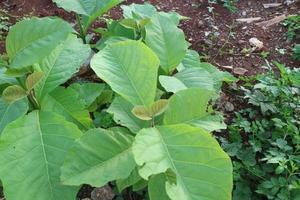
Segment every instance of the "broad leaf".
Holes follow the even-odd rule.
[[[25,99],[13,102],[14,103],[8,103],[1,98],[0,99],[0,134],[6,126],[6,125],[20,117],[24,115],[25,115],[28,110],[28,103],[27,99]]]
[[[157,174],[159,175],[154,175],[154,176],[150,178],[148,186],[148,188],[150,200],[170,200],[166,192],[166,182],[167,180],[164,174]]]
[[[71,200],[75,199],[78,187],[62,186],[59,179],[60,173],[60,168],[63,162],[66,153],[73,144],[75,139],[81,136],[82,134],[76,126],[71,123],[65,121],[63,117],[52,113],[34,111],[28,115],[18,119],[7,126],[3,131],[0,142],[0,176],[3,183],[6,200],[30,200],[34,199],[51,200],[59,200],[57,199]]]
[[[122,192],[124,189],[133,185],[140,181],[142,178],[139,176],[138,171],[138,170],[139,169],[135,168],[128,177],[124,179],[120,179],[116,181],[117,189],[118,187],[119,192]]]
[[[192,89],[183,90],[175,94],[171,97],[169,102],[169,106],[164,116],[164,124],[175,124],[184,123],[189,124],[203,128],[210,131],[221,129],[226,129],[226,126],[221,118],[217,115],[212,115],[210,110],[208,109],[208,105],[213,96],[213,92],[206,90],[195,88],[190,88]]]
[[[122,5],[121,7],[123,11],[123,16],[126,18],[135,19],[139,18],[138,19],[150,18],[156,14],[156,8],[152,5],[147,3],[142,5],[140,4],[136,4],[134,3],[130,5]]]
[[[40,61],[47,56],[61,43],[66,40],[69,35],[74,31],[70,24],[58,18],[48,18],[33,18],[19,22],[17,24],[10,28],[10,30],[6,40],[6,50],[10,59],[10,67],[15,68],[20,68],[24,67],[29,66]]]
[[[43,96],[55,89],[56,87],[65,82],[76,72],[77,72],[79,68],[85,61],[89,56],[90,50],[88,46],[81,43],[81,40],[77,39],[76,36],[72,35],[63,43],[56,48],[51,54],[36,66],[38,68],[45,74],[40,82],[35,86],[37,98],[41,100]]]
[[[28,91],[32,90],[39,81],[41,81],[41,80],[44,75],[44,73],[42,72],[35,72],[31,74],[27,77],[25,84],[26,84],[26,87]]]
[[[211,134],[199,128],[182,124],[167,126],[159,126],[155,128],[144,129],[139,132],[133,145],[133,151],[136,162],[141,168],[138,173],[145,179],[148,179],[150,175],[159,174],[165,172],[169,169],[173,171],[176,175],[176,184],[167,182],[166,186],[167,192],[170,198],[176,200],[188,199],[189,200],[198,200],[202,199],[209,200],[227,200],[231,199],[232,183],[232,165],[230,159],[211,135]]]
[[[97,75],[111,86],[112,89],[134,105],[140,105],[149,106],[153,103],[155,98],[157,77],[159,61],[155,54],[145,45],[141,42],[137,41],[127,41],[110,44],[94,56],[91,62],[91,66]]]
[[[161,115],[167,108],[168,104],[168,100],[164,99],[161,99],[155,102],[148,108],[144,106],[135,106],[132,111],[133,114],[138,118],[144,120],[150,120],[157,116]]]
[[[80,97],[85,101],[85,107],[87,108],[100,96],[103,91],[105,87],[105,85],[104,84],[94,83],[75,83],[68,87],[71,89],[71,88],[78,92]]]
[[[177,27],[169,17],[161,13],[157,13],[153,18],[152,16],[151,22],[145,26],[146,32],[146,36],[145,41],[148,46],[156,53],[160,60],[160,64],[163,70],[167,73],[172,72],[180,63],[184,57],[187,51],[187,47],[184,34],[182,30]]]
[[[2,95],[3,99],[10,103],[16,101],[17,101],[27,96],[27,94],[26,90],[24,90],[21,86],[17,85],[12,85],[14,86],[9,86],[4,90]]]
[[[64,184],[71,185],[89,184],[93,186],[101,187],[111,181],[128,177],[136,165],[133,156],[131,148],[133,137],[118,131],[109,131],[102,129],[92,129],[86,133],[79,139],[67,155],[65,162],[62,168],[62,174],[61,178]]]
[[[200,88],[210,90],[214,90],[214,84],[213,80],[211,76],[205,69],[199,68],[188,68],[190,69],[185,69],[179,72],[173,76],[161,76],[160,75],[159,80],[161,84],[166,90],[166,91],[175,93],[181,90],[184,90],[190,88]]]
[[[141,129],[150,126],[149,122],[143,121],[134,116],[131,111],[134,107],[132,104],[121,97],[115,97],[115,98],[107,111],[108,112],[114,115],[114,121],[119,124],[126,127],[133,132],[136,133]]]
[[[14,85],[12,84],[17,84],[17,80],[13,77],[11,77],[6,74],[5,75],[6,69],[4,68],[0,68],[0,85],[5,84],[10,84]]]
[[[85,129],[93,128],[93,124],[88,111],[86,109],[84,100],[80,98],[79,93],[78,93],[74,90],[72,88],[68,88],[66,89],[62,87],[58,87],[43,99],[41,106],[42,110],[55,112],[63,116],[69,121],[75,123],[79,128],[84,130]]]

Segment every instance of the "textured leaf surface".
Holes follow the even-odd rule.
[[[123,1],[121,0],[52,0],[58,5],[56,6],[61,7],[68,11],[72,11],[79,14],[89,16],[97,15],[97,17],[103,14],[109,10],[109,9]]]
[[[96,98],[100,96],[103,91],[105,87],[105,84],[93,83],[75,83],[68,87],[74,89],[75,91],[79,93],[80,97],[85,101],[85,104],[86,108],[90,106],[96,99]]]
[[[168,110],[165,112],[164,119],[164,124],[175,124],[184,123],[189,124],[203,128],[209,131],[226,128],[226,126],[220,117],[211,114],[207,107],[209,102],[213,96],[213,92],[206,90],[195,88],[190,88],[192,89],[183,90],[175,94],[170,98]]]
[[[159,61],[156,55],[145,45],[141,42],[137,41],[126,41],[108,45],[101,51],[95,55],[91,62],[91,66],[98,76],[110,85],[112,89],[134,105],[139,105],[150,106],[154,102],[156,90],[157,74]]]
[[[16,68],[20,68],[25,67],[31,65],[40,61],[47,56],[61,43],[66,40],[69,34],[74,31],[70,24],[58,18],[33,18],[19,22],[11,28],[7,37],[6,42],[6,49],[11,62],[9,67]]]
[[[140,19],[147,18],[151,18],[156,13],[156,9],[153,5],[149,4],[142,4],[144,5],[138,4],[134,4],[134,3],[130,5],[122,5],[121,8],[122,8],[124,17],[127,18],[136,19],[134,18],[139,17]]]
[[[150,200],[170,200],[166,192],[166,182],[167,180],[164,174],[157,174],[159,175],[154,175],[154,176],[150,178],[148,186],[148,188]]]
[[[119,96],[115,97],[115,98],[107,111],[108,112],[114,115],[114,121],[119,124],[126,127],[131,131],[135,133],[136,133],[141,129],[149,126],[149,122],[146,122],[141,120],[134,116],[132,112],[131,112],[134,107],[131,103],[127,101],[123,98]]]
[[[6,125],[20,117],[24,115],[25,115],[28,110],[28,103],[27,99],[23,99],[12,103],[8,103],[4,100],[1,97],[0,100],[0,134],[6,126]]]
[[[145,41],[148,46],[156,53],[160,60],[160,64],[163,70],[168,73],[174,70],[180,63],[184,57],[186,53],[187,47],[184,34],[182,30],[181,30],[174,24],[173,20],[169,17],[163,14],[157,13],[153,18],[152,16],[151,22],[145,26],[146,30],[146,36]]]
[[[59,179],[60,171],[60,166],[62,165],[66,152],[73,144],[75,139],[81,136],[81,133],[77,127],[71,123],[65,121],[63,117],[52,113],[34,111],[28,115],[18,119],[7,126],[3,131],[0,142],[0,160],[1,164],[0,171],[0,176],[4,187],[5,196],[7,200],[30,200],[34,199],[51,200],[74,200],[78,189],[77,187],[62,186]]]
[[[21,86],[17,85],[12,85],[14,86],[8,86],[3,92],[2,96],[5,101],[6,99],[6,101],[11,103],[12,102],[17,101],[27,96],[27,93],[26,92]]]
[[[159,80],[161,84],[166,90],[166,91],[175,93],[181,90],[184,90],[190,88],[200,88],[209,90],[213,90],[214,88],[214,84],[213,80],[211,76],[205,69],[199,68],[188,68],[190,69],[185,69],[179,72],[173,76],[161,76],[160,75]]]
[[[116,181],[117,189],[118,187],[119,192],[121,192],[126,188],[131,186],[135,184],[142,179],[139,175],[138,173],[138,169],[136,168],[135,168],[128,177],[124,179],[120,179]]]
[[[231,199],[232,181],[232,167],[230,159],[222,149],[214,138],[207,132],[198,128],[183,124],[178,125],[164,126],[159,126],[155,128],[144,129],[139,132],[133,145],[133,151],[135,159],[138,165],[142,166],[139,172],[142,177],[147,179],[151,175],[165,172],[170,168],[176,175],[176,185],[169,182],[166,184],[167,192],[171,199],[178,200],[186,199],[189,200],[227,200]]]
[[[5,84],[17,84],[17,83],[16,79],[5,74],[6,69],[4,68],[0,68],[0,85]]]
[[[55,89],[56,87],[65,82],[76,72],[77,72],[79,68],[89,56],[90,50],[88,46],[82,44],[81,40],[77,39],[76,36],[72,35],[62,44],[57,47],[50,55],[37,65],[44,74],[43,78],[39,82],[36,86],[36,94],[38,99],[40,99],[48,93]]]
[[[62,87],[58,87],[43,99],[41,107],[42,107],[42,110],[55,112],[63,116],[69,121],[74,123],[81,129],[88,129],[93,127],[93,124],[88,111],[85,108],[85,104],[84,100],[80,98],[79,94],[74,90],[72,88],[68,88],[66,89]]]
[[[35,86],[42,78],[44,74],[43,72],[35,72],[31,74],[27,77],[27,78],[25,83],[26,85],[27,90],[32,90]]]
[[[122,179],[128,177],[136,165],[133,156],[131,148],[133,137],[118,131],[109,131],[102,129],[92,129],[86,133],[79,139],[67,155],[65,162],[62,168],[62,180],[64,184],[73,185],[89,184],[93,186],[101,187],[111,180]]]

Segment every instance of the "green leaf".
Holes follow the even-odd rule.
[[[123,16],[126,18],[134,19],[138,19],[151,18],[156,12],[156,8],[152,5],[147,3],[143,4],[136,4],[134,3],[130,5],[122,5],[121,7],[123,11]]]
[[[180,63],[184,57],[187,51],[187,47],[184,34],[182,30],[177,27],[169,17],[161,13],[157,13],[153,18],[152,16],[151,22],[145,26],[146,32],[146,36],[145,41],[148,46],[156,53],[160,60],[160,64],[163,70],[167,73],[172,72]]]
[[[157,116],[161,115],[167,108],[168,104],[168,100],[164,99],[160,99],[152,104],[150,108],[148,108],[144,106],[135,106],[132,111],[133,114],[138,118],[144,120],[150,120]]]
[[[94,129],[87,132],[84,136],[79,139],[67,155],[64,165],[62,167],[62,174],[61,178],[64,184],[71,185],[89,184],[93,186],[100,187],[113,180],[127,178],[135,167],[136,165],[133,156],[131,148],[133,137],[120,131],[110,131],[102,129]]]
[[[41,81],[41,80],[44,75],[44,73],[42,72],[35,72],[31,74],[27,77],[25,84],[26,84],[26,87],[28,91],[32,90],[39,81]]]
[[[123,98],[119,96],[115,97],[115,98],[110,106],[107,111],[108,112],[114,115],[114,121],[119,124],[128,128],[128,129],[134,133],[136,133],[141,129],[149,126],[150,125],[149,122],[143,121],[135,117],[132,112],[131,112],[134,107],[131,103],[127,101]]]
[[[17,84],[17,82],[15,78],[13,77],[11,77],[6,74],[5,75],[6,69],[4,68],[0,68],[0,85],[5,84],[10,84],[14,85],[12,84]]]
[[[28,110],[28,101],[25,99],[13,102],[14,103],[8,103],[1,98],[0,99],[0,134],[6,126],[6,125],[20,117],[24,115],[25,115]]]
[[[33,18],[22,21],[11,27],[8,35],[6,41],[6,50],[10,59],[10,68],[22,68],[31,65],[40,61],[47,56],[61,43],[67,39],[68,35],[74,31],[70,24],[58,18],[53,18],[48,17],[44,18]]]
[[[80,98],[79,93],[78,93],[74,90],[72,88],[68,88],[66,89],[62,87],[58,87],[48,95],[44,98],[41,104],[41,109],[45,111],[50,111],[55,112],[63,116],[69,121],[75,123],[79,128],[83,130],[91,128],[93,128],[93,123],[89,113],[85,108],[85,104],[84,100]]]
[[[159,80],[161,84],[166,90],[166,91],[175,93],[181,90],[184,90],[190,88],[200,88],[209,90],[213,90],[214,88],[214,84],[213,80],[211,76],[205,69],[199,68],[189,68],[183,70],[179,72],[173,76],[161,76],[160,75]]]
[[[200,57],[198,53],[199,52],[197,52],[193,50],[188,49],[185,56],[179,66],[177,67],[178,71],[180,71],[187,68],[191,68],[200,67],[201,63],[200,61]]]
[[[105,87],[105,85],[104,84],[94,83],[75,83],[71,85],[67,88],[71,88],[78,92],[80,97],[85,101],[85,107],[87,108],[100,96],[103,91]]]
[[[142,179],[139,175],[138,173],[138,169],[136,168],[135,168],[128,177],[124,179],[120,179],[116,181],[116,184],[119,192],[121,192],[126,188],[131,186],[135,184]]]
[[[3,131],[0,142],[0,176],[3,183],[6,200],[30,200],[34,199],[51,200],[59,200],[57,199],[71,200],[75,199],[78,187],[62,186],[59,179],[60,173],[60,168],[63,162],[66,153],[73,144],[75,139],[82,135],[79,129],[71,123],[65,121],[63,117],[52,113],[35,111],[9,124]]]
[[[113,90],[134,105],[139,105],[150,106],[154,102],[156,91],[158,67],[159,61],[155,54],[145,45],[141,42],[137,41],[127,41],[110,44],[92,58],[91,65],[92,68],[99,77],[110,85]]]
[[[166,182],[167,180],[164,174],[157,174],[159,175],[154,175],[154,176],[150,178],[148,186],[148,188],[150,200],[170,200],[166,192]]]
[[[4,90],[2,95],[3,99],[10,103],[16,101],[17,101],[27,96],[27,93],[21,86],[17,85],[12,85],[14,86],[9,86]]]
[[[214,95],[212,91],[196,88],[190,88],[192,89],[183,90],[175,94],[170,98],[169,102],[169,106],[164,116],[164,124],[170,125],[171,124],[175,124],[184,123],[203,128],[210,131],[227,128],[223,121],[216,116],[212,115],[210,111],[207,109],[209,101],[211,100]]]
[[[166,185],[167,193],[171,199],[178,200],[186,199],[195,200],[203,199],[212,200],[227,200],[231,199],[232,183],[232,165],[230,159],[222,149],[214,138],[207,132],[198,128],[182,124],[167,126],[159,126],[155,128],[143,129],[139,132],[133,145],[133,149],[134,157],[138,165],[141,166],[139,173],[144,179],[148,179],[152,175],[163,173],[170,169],[176,174],[176,184],[172,183],[168,181]]]
[[[78,71],[79,68],[85,61],[89,56],[90,50],[87,45],[83,45],[80,39],[77,39],[75,35],[71,35],[65,42],[60,45],[46,58],[36,66],[40,70],[45,74],[42,79],[35,87],[36,96],[40,100],[48,93],[55,89],[59,85],[64,83],[70,78],[71,78],[74,73]]]
[[[62,8],[70,12],[72,11],[78,14],[89,16],[95,18],[102,15],[110,9],[116,5],[122,2],[122,0],[53,0],[57,5],[57,6]]]
[[[86,32],[91,23],[95,21],[97,18],[101,16],[107,12],[112,8],[117,5],[121,3],[123,0],[52,0],[58,5],[56,6],[61,7],[68,11],[72,11],[78,14],[84,15],[84,31]]]

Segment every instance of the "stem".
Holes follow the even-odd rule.
[[[86,36],[85,38],[86,34],[86,31],[85,31],[81,22],[81,20],[79,14],[76,14],[76,20],[80,30],[80,36],[84,43],[85,45],[86,43]]]
[[[40,108],[40,106],[36,98],[33,90],[31,90],[28,97],[29,97],[30,100],[34,108],[39,110]]]

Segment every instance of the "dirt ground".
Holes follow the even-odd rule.
[[[234,69],[240,68],[245,69],[245,75],[254,75],[263,71],[264,60],[261,56],[261,51],[249,53],[250,46],[249,39],[254,37],[265,43],[262,51],[269,52],[269,61],[278,61],[290,67],[299,67],[299,63],[295,62],[290,56],[292,48],[295,43],[300,41],[287,41],[287,29],[280,23],[275,24],[267,28],[264,28],[253,23],[237,22],[236,19],[241,18],[260,17],[259,22],[265,21],[284,14],[289,15],[296,14],[300,9],[300,3],[299,1],[290,5],[283,4],[282,6],[271,8],[264,8],[263,3],[284,3],[284,0],[240,0],[237,4],[238,10],[235,14],[230,12],[220,4],[209,4],[207,0],[148,0],[160,10],[167,11],[176,11],[182,15],[191,18],[182,22],[179,26],[185,31],[187,39],[191,44],[191,48],[197,51],[206,58],[207,61],[217,66],[223,70],[234,71],[231,69],[224,68],[224,66],[230,66]],[[7,10],[12,24],[25,17],[37,16],[41,17],[48,16],[59,16],[70,22],[74,22],[74,15],[56,7],[51,0],[0,0],[0,10]],[[233,102],[236,111],[240,104],[235,102],[233,95],[224,87],[224,96],[223,102]],[[122,16],[120,8],[115,8],[109,14],[112,18],[117,19]],[[0,54],[5,53],[5,41],[0,41]],[[127,0],[124,4],[137,3],[143,3],[146,1],[140,0]],[[80,193],[82,197],[87,197],[90,189],[89,187]],[[99,21],[94,26],[104,25],[104,22]],[[213,11],[210,13],[208,7],[214,7]],[[225,113],[227,118],[232,115]]]
[[[209,4],[207,0],[150,0],[149,2],[155,5],[159,10],[170,11],[176,11],[182,15],[191,18],[184,21],[179,25],[185,32],[188,40],[191,44],[191,48],[196,50],[204,56],[208,61],[222,69],[225,66],[231,66],[234,68],[242,68],[247,70],[246,75],[252,75],[263,71],[261,66],[265,63],[259,52],[247,53],[251,48],[249,41],[250,38],[255,37],[264,43],[263,51],[271,53],[269,59],[278,61],[292,67],[298,67],[298,63],[294,62],[289,55],[294,42],[288,41],[286,37],[286,28],[279,23],[269,27],[265,28],[258,26],[254,23],[236,22],[237,18],[262,17],[258,22],[265,21],[284,14],[289,15],[297,13],[300,7],[300,2],[294,3],[288,6],[284,4],[281,6],[273,8],[264,8],[262,3],[270,3],[275,2],[270,0],[240,0],[237,4],[238,12],[232,14],[220,4]],[[59,16],[68,21],[73,21],[74,16],[56,7],[51,0],[2,0],[0,3],[0,8],[8,11],[12,22],[22,19],[24,17],[37,16],[41,17],[46,16]],[[109,13],[112,18],[120,18],[122,14],[120,9],[116,8]],[[143,0],[127,0],[124,4],[137,3],[143,3]],[[0,45],[0,53],[4,53],[4,40]],[[215,7],[210,13],[208,7]],[[280,4],[286,1],[275,1]],[[98,22],[96,25],[104,23]],[[286,52],[283,56],[282,51]]]

